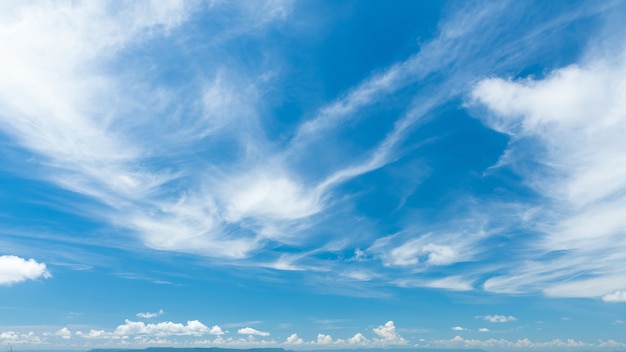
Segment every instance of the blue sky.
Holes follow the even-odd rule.
[[[626,160],[626,3],[622,1],[437,1],[45,2],[7,1],[0,4],[0,342],[20,350],[164,346],[285,347],[293,350],[386,347],[485,348],[489,350],[626,350]]]

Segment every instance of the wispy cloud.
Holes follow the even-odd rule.
[[[524,257],[525,264],[511,270],[509,275],[495,277],[485,282],[485,289],[492,291],[541,290],[551,296],[602,297],[624,289],[624,273],[617,269],[625,264],[623,228],[626,224],[622,214],[626,208],[626,198],[621,195],[626,188],[623,150],[626,146],[621,136],[626,130],[626,121],[621,117],[625,111],[622,85],[626,73],[625,54],[621,51],[616,57],[594,57],[586,62],[556,70],[543,79],[509,80],[497,78],[484,79],[478,83],[472,93],[475,101],[486,106],[490,112],[481,117],[491,128],[511,136],[508,152],[500,162],[500,167],[510,167],[523,177],[527,185],[545,199],[542,211],[534,215],[525,225],[541,236],[528,247],[536,251],[536,258]],[[536,162],[536,167],[528,168],[523,165]],[[546,257],[545,253],[560,254]]]
[[[136,314],[137,317],[147,319],[158,317],[164,314],[164,313],[163,309],[161,309],[157,312],[153,312],[155,313],[149,312],[142,313],[142,312]]]
[[[510,316],[500,315],[486,315],[484,316],[479,316],[475,317],[478,319],[482,319],[489,322],[494,323],[503,323],[515,321],[517,320],[517,318],[513,316],[509,315]]]
[[[268,336],[271,334],[268,332],[260,331],[253,328],[247,327],[239,329],[238,329],[237,333],[241,335],[251,335],[264,336]]]
[[[569,160],[549,182],[523,172],[528,184],[550,202],[548,212],[524,213],[539,225],[532,229],[544,235],[535,247],[544,252],[566,251],[577,254],[545,263],[532,261],[509,269],[510,274],[486,280],[484,288],[490,291],[521,291],[550,282],[545,294],[560,296],[576,295],[600,297],[623,291],[618,268],[624,259],[620,237],[622,200],[621,153],[621,63],[599,61],[559,70],[542,80],[477,79],[493,72],[501,73],[525,60],[518,47],[527,55],[550,49],[536,45],[536,39],[576,19],[604,9],[578,10],[541,22],[522,35],[489,29],[522,21],[524,11],[505,11],[512,3],[463,4],[451,9],[433,38],[423,43],[417,52],[373,73],[328,103],[322,104],[275,141],[261,121],[269,109],[263,102],[280,67],[244,64],[232,58],[211,58],[191,74],[190,83],[181,85],[149,79],[160,67],[155,60],[150,72],[129,68],[138,66],[133,46],[167,39],[192,19],[195,10],[221,13],[209,24],[216,34],[207,44],[218,53],[235,38],[253,39],[272,25],[289,21],[294,3],[275,1],[246,4],[213,3],[203,7],[175,1],[108,7],[101,5],[21,4],[13,9],[12,16],[1,17],[0,40],[6,53],[0,60],[0,128],[13,142],[34,155],[27,168],[35,175],[98,203],[76,206],[76,212],[124,230],[117,244],[128,245],[127,232],[147,248],[196,254],[239,267],[330,273],[324,279],[352,283],[382,280],[403,287],[428,287],[461,291],[473,290],[478,279],[492,271],[492,264],[473,268],[462,275],[449,273],[448,268],[479,260],[479,254],[485,255],[485,240],[503,228],[516,227],[490,215],[503,209],[466,196],[468,206],[442,221],[424,224],[416,220],[402,220],[391,234],[383,235],[349,204],[359,193],[342,194],[341,188],[363,176],[389,166],[440,136],[408,141],[414,132],[436,117],[437,108],[461,98],[471,89],[473,100],[490,111],[481,119],[490,127],[513,138],[499,166],[512,165],[528,156],[515,154],[528,137],[538,137],[548,149],[540,161],[549,164]],[[351,126],[368,127],[368,108],[409,90],[410,95],[369,144],[352,148],[341,138]],[[358,269],[354,261],[342,260],[345,251],[363,248]],[[602,116],[594,125],[583,117],[598,105]],[[592,241],[585,232],[592,224],[601,223]],[[593,260],[610,242],[614,248],[600,260]],[[415,185],[427,176],[426,172],[410,177]],[[320,253],[332,253],[337,260],[319,260]],[[579,262],[586,262],[583,272],[573,272]],[[596,275],[596,281],[586,280],[588,272]],[[508,212],[520,209],[509,205]]]

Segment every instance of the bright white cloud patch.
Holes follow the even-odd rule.
[[[56,337],[57,336],[59,336],[64,339],[70,339],[71,337],[71,331],[66,327],[65,327],[55,332]]]
[[[0,285],[9,285],[29,280],[34,280],[42,277],[50,279],[51,275],[44,263],[39,263],[32,258],[27,260],[14,255],[4,255],[0,257]]]
[[[393,321],[389,321],[383,325],[377,327],[373,329],[373,332],[381,338],[380,341],[386,344],[404,344],[408,342],[397,333],[395,325]]]
[[[456,327],[452,327],[451,330],[456,331],[467,331],[468,329],[458,326],[454,326]]]
[[[285,344],[290,345],[299,345],[304,344],[304,340],[301,338],[295,333],[291,335],[286,339]]]
[[[331,336],[329,335],[319,333],[317,337],[316,343],[320,345],[328,345],[333,343],[333,340]]]
[[[225,334],[225,333],[220,326],[216,325],[213,325],[209,331],[209,334],[220,336]]]
[[[523,264],[513,266],[508,275],[491,278],[484,285],[485,289],[496,292],[516,292],[542,289],[548,296],[569,297],[602,297],[626,290],[626,273],[622,268],[626,267],[626,216],[626,131],[626,53],[608,49],[600,54],[589,52],[590,61],[556,70],[540,80],[531,78],[516,80],[490,78],[480,81],[472,92],[473,101],[486,107],[489,112],[481,117],[488,126],[511,137],[509,149],[502,157],[498,166],[510,167],[523,177],[527,185],[545,199],[541,211],[521,220],[542,237],[528,246],[539,253],[561,253],[551,259],[526,258]]]
[[[174,336],[179,335],[187,335],[200,336],[210,332],[209,328],[198,320],[192,320],[187,322],[187,324],[168,322],[163,322],[155,324],[147,324],[143,322],[137,322],[126,320],[124,325],[120,325],[114,330],[113,335],[121,336],[134,335]]]
[[[147,319],[154,318],[163,315],[164,313],[163,309],[161,309],[157,312],[153,312],[155,313],[148,312],[142,313],[141,312],[136,314],[137,317]]]
[[[500,315],[488,315],[484,316],[479,316],[476,318],[480,318],[486,321],[493,323],[502,323],[514,321],[518,320],[513,316],[509,315],[510,316]]]
[[[626,291],[616,291],[616,292],[605,295],[601,298],[606,302],[626,302]]]
[[[249,335],[264,336],[268,336],[271,334],[268,332],[260,331],[253,328],[247,327],[246,327],[238,330],[237,333],[243,335]]]

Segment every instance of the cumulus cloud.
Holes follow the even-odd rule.
[[[348,344],[355,345],[360,345],[365,344],[370,341],[361,333],[356,333],[355,335],[344,341],[347,342]]]
[[[0,258],[0,285],[9,285],[29,280],[34,280],[42,277],[44,278],[48,278],[52,277],[45,264],[43,263],[39,263],[32,258],[27,260],[13,255],[2,255]]]
[[[60,337],[64,339],[70,339],[71,337],[71,331],[66,327],[63,328],[55,332],[55,335]]]
[[[481,332],[488,332],[491,330],[487,328],[479,328],[478,331]]]
[[[253,328],[247,327],[246,327],[238,330],[237,333],[243,335],[249,335],[264,336],[268,336],[271,334],[268,332],[260,331]]]
[[[124,325],[119,325],[112,334],[120,336],[141,335],[168,336],[185,335],[201,336],[210,332],[209,328],[198,320],[192,320],[187,322],[187,324],[168,322],[163,322],[155,324],[146,324],[143,322],[137,322],[126,320]]]
[[[388,321],[388,322],[373,329],[373,332],[381,338],[380,340],[384,343],[397,344],[405,344],[408,342],[397,333],[396,328],[393,321]]]
[[[220,336],[225,334],[227,332],[224,332],[220,326],[216,325],[215,325],[211,327],[208,333],[213,335],[217,335]]]
[[[96,330],[92,329],[87,333],[85,333],[81,331],[77,331],[74,335],[87,339],[92,339],[105,338],[110,336],[111,334],[106,332],[105,330]]]
[[[606,341],[600,339],[600,343],[597,345],[600,347],[609,347],[614,348],[619,347],[623,348],[626,347],[626,343],[623,343],[613,340],[614,339],[610,339]]]
[[[323,345],[328,345],[333,343],[333,340],[331,336],[329,335],[324,334],[320,333],[317,337],[316,344]]]
[[[154,318],[163,315],[164,313],[163,309],[159,309],[159,311],[154,313],[150,312],[141,313],[141,312],[136,314],[137,317],[147,319]]]
[[[0,333],[0,339],[3,343],[7,344],[24,345],[40,345],[44,343],[43,339],[32,331],[25,333],[19,333],[12,331],[8,331]]]
[[[504,339],[489,339],[485,340],[473,339],[466,339],[460,336],[455,336],[454,338],[447,340],[435,340],[434,343],[443,347],[456,348],[460,347],[471,348],[517,348],[521,349],[536,348],[540,349],[541,348],[587,348],[594,345],[573,339],[568,339],[564,340],[560,339],[555,339],[550,341],[538,342],[534,342],[527,338],[512,341]]]
[[[615,292],[602,296],[602,300],[606,302],[626,302],[626,291],[615,291]]]
[[[285,342],[285,344],[290,345],[299,345],[304,344],[304,341],[301,337],[300,339],[296,333],[294,333],[288,337]]]
[[[479,316],[475,317],[478,319],[482,319],[489,322],[494,323],[502,323],[514,321],[518,320],[513,316],[509,315],[510,316],[500,315],[486,315],[484,316]]]
[[[452,327],[451,330],[458,331],[468,331],[469,329],[458,326],[454,326],[456,327]]]

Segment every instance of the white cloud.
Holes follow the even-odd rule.
[[[329,335],[319,333],[317,337],[316,344],[323,345],[328,345],[333,343],[333,340],[331,336]]]
[[[2,255],[0,258],[0,285],[9,285],[29,280],[34,280],[42,277],[44,278],[48,278],[52,277],[45,264],[43,263],[39,263],[32,258],[27,260],[13,255]]]
[[[388,321],[388,322],[373,329],[373,332],[381,338],[379,341],[385,344],[405,344],[408,342],[397,333],[396,328],[393,321]]]
[[[243,328],[242,328],[237,331],[238,334],[247,335],[267,336],[271,335],[270,334],[269,332],[260,331],[253,328],[247,327]]]
[[[491,330],[487,328],[479,328],[478,331],[481,332],[488,332]]]
[[[602,296],[602,300],[606,302],[626,302],[626,291],[615,291],[615,292]]]
[[[478,316],[475,318],[479,318],[492,323],[502,323],[514,321],[518,320],[513,316],[509,315],[510,316],[500,315],[487,315],[485,316]]]
[[[588,348],[594,346],[591,344],[571,339],[564,340],[560,339],[555,339],[550,341],[540,342],[534,342],[527,338],[512,341],[504,339],[489,339],[485,340],[473,339],[466,339],[460,336],[455,336],[454,338],[447,340],[438,340],[434,341],[436,345],[443,347],[456,348],[454,347],[477,348],[517,348],[522,349],[535,348],[539,349],[554,348]]]
[[[163,309],[159,309],[159,311],[157,312],[152,313],[150,312],[141,313],[141,312],[136,314],[137,317],[147,319],[154,318],[163,315],[164,313]]]
[[[122,336],[145,335],[152,335],[157,337],[183,335],[188,335],[199,336],[210,333],[209,328],[199,321],[195,320],[188,321],[187,324],[168,322],[163,322],[155,324],[146,324],[143,322],[134,322],[126,319],[125,324],[119,326],[114,330],[113,335]]]
[[[239,221],[247,217],[265,217],[281,219],[297,219],[309,216],[318,212],[320,207],[317,195],[312,193],[289,177],[283,175],[265,174],[261,171],[243,177],[239,180],[230,182],[229,188],[227,211],[227,219],[234,222]]]
[[[626,267],[626,219],[623,215],[626,211],[626,141],[626,72],[626,53],[617,48],[623,48],[622,42],[611,42],[611,48],[592,47],[586,54],[586,61],[556,70],[541,79],[528,78],[518,80],[491,78],[480,81],[471,93],[474,100],[490,111],[480,117],[489,127],[511,136],[509,147],[497,167],[508,167],[518,173],[528,186],[542,197],[543,209],[524,221],[524,226],[541,236],[528,247],[530,255],[520,259],[520,264],[511,266],[509,274],[491,278],[484,285],[485,289],[496,292],[526,292],[541,289],[547,296],[566,297],[619,297],[619,292],[626,290],[626,274],[620,268]],[[545,253],[560,253],[553,257]]]
[[[374,244],[368,251],[381,252],[381,256],[384,264],[390,266],[413,266],[419,264],[422,259],[427,265],[440,266],[452,264],[465,257],[458,254],[452,242],[456,236],[451,236],[448,240],[452,243],[433,243],[434,240],[432,232],[425,235],[410,239],[398,245],[397,243],[401,239],[396,235],[389,236],[377,240]],[[463,244],[463,242],[457,242],[457,244]]]
[[[66,327],[63,328],[55,332],[55,335],[60,337],[64,339],[70,339],[71,337],[71,331]]]
[[[91,329],[88,333],[84,333],[81,331],[76,331],[75,335],[83,338],[90,339],[106,338],[107,337],[111,335],[104,330],[97,330]]]
[[[626,347],[626,343],[622,343],[614,340],[612,339],[610,339],[606,341],[600,340],[600,343],[597,345],[600,347],[609,347],[614,348],[619,347],[623,348]]]
[[[295,333],[291,335],[286,339],[285,344],[290,345],[299,345],[304,344],[304,341],[301,337],[300,339],[296,333]]]
[[[427,281],[423,286],[434,288],[438,288],[455,291],[469,291],[474,289],[473,284],[474,281],[465,277],[456,275],[434,280]]]
[[[368,343],[369,341],[363,334],[359,333],[357,333],[352,337],[346,340],[347,343],[353,345],[362,345]]]
[[[220,326],[216,325],[215,325],[211,327],[211,329],[207,332],[210,334],[220,336],[225,334],[227,332],[224,332]]]
[[[458,331],[468,331],[469,329],[458,326],[454,326],[456,327],[452,327],[451,330]]]
[[[12,331],[0,332],[0,339],[4,344],[21,345],[40,345],[44,343],[43,339],[32,331],[25,333],[19,333]]]

